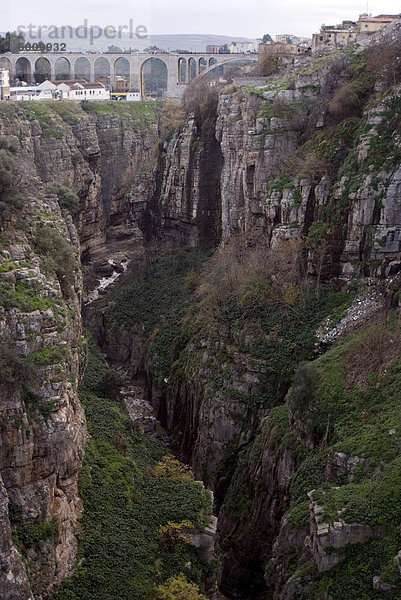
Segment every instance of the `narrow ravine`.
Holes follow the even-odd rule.
[[[163,442],[169,448],[171,445],[171,441],[165,430],[157,418],[153,407],[145,398],[145,390],[144,385],[139,382],[135,382],[129,386],[121,389],[120,394],[122,404],[126,413],[134,423],[138,424],[142,432],[145,434],[151,435]]]

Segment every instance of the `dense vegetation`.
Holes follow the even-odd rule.
[[[299,466],[291,486],[289,524],[296,529],[309,528],[309,491],[316,488],[316,499],[324,505],[324,517],[331,523],[339,518],[338,511],[346,522],[356,522],[385,528],[381,538],[344,551],[346,560],[326,574],[318,574],[312,560],[301,568],[297,564],[299,555],[292,549],[281,548],[281,555],[290,575],[299,576],[309,598],[319,599],[325,589],[336,599],[356,597],[353,588],[358,590],[358,599],[371,600],[381,597],[372,587],[372,575],[381,575],[381,582],[397,583],[394,557],[401,542],[397,525],[401,517],[399,508],[400,480],[399,454],[401,450],[398,351],[401,334],[397,313],[389,312],[366,326],[362,331],[342,340],[320,358],[313,360],[316,347],[315,329],[325,316],[330,315],[332,324],[337,324],[354,295],[335,292],[318,282],[308,283],[302,270],[302,252],[292,243],[273,256],[259,236],[245,236],[237,238],[205,263],[203,256],[192,250],[180,249],[150,262],[144,273],[128,279],[113,292],[113,298],[100,301],[114,328],[137,329],[147,352],[146,365],[167,394],[173,394],[182,381],[196,386],[201,379],[203,398],[234,398],[253,408],[272,408],[267,424],[256,435],[253,445],[242,458],[245,474],[250,456],[256,456],[268,446],[273,456],[290,447]],[[245,356],[248,364],[263,365],[266,374],[250,394],[241,394],[230,387],[234,357]],[[243,486],[230,501],[229,508],[233,517],[251,529],[251,502],[257,491],[244,476]],[[336,452],[360,459],[357,470],[350,475],[327,476],[328,465]],[[221,475],[234,464],[238,448],[235,439],[223,455]],[[209,349],[218,346],[222,326],[230,332],[230,341],[216,354]],[[321,237],[318,222],[308,242],[317,246]],[[399,597],[400,589],[396,587],[386,595],[392,600]],[[205,363],[205,346],[210,354]],[[367,566],[360,572],[363,559]],[[170,374],[168,384],[162,381]],[[287,402],[283,404],[289,386]],[[212,474],[204,473],[205,480]]]
[[[15,155],[19,147],[19,139],[13,136],[0,137],[0,220],[6,219],[17,212],[22,207],[22,194],[19,188],[19,169],[18,162]]]
[[[83,469],[80,479],[80,491],[84,501],[84,514],[76,570],[73,577],[65,582],[57,595],[57,600],[110,600],[115,597],[124,600],[154,598],[155,586],[183,572],[180,581],[192,582],[190,599],[198,598],[197,585],[202,585],[210,568],[201,559],[194,547],[182,540],[173,545],[167,544],[160,535],[160,527],[170,522],[178,526],[187,521],[202,529],[210,517],[210,497],[197,482],[185,480],[175,470],[155,476],[152,471],[168,452],[165,446],[154,438],[141,434],[129,418],[125,416],[118,402],[105,397],[105,384],[112,373],[94,344],[90,342],[90,358],[80,389],[80,396],[86,411],[91,438],[87,445]]]
[[[324,509],[322,520],[329,523],[342,519],[347,523],[367,524],[378,530],[380,539],[347,547],[336,551],[345,556],[345,560],[326,574],[314,574],[310,591],[312,598],[319,598],[325,590],[335,598],[371,600],[383,597],[381,592],[373,589],[372,580],[374,575],[392,586],[384,597],[394,600],[400,597],[401,585],[398,570],[394,559],[401,545],[399,526],[401,515],[399,499],[401,492],[401,434],[399,426],[401,417],[399,398],[401,390],[399,344],[401,332],[397,314],[389,313],[386,320],[380,319],[368,324],[362,331],[339,342],[326,354],[314,362],[300,365],[288,397],[288,408],[298,421],[306,424],[306,432],[314,449],[308,453],[292,481],[291,492],[294,507],[290,513],[289,520],[301,527],[307,523],[309,517],[303,510],[307,492],[316,488],[313,497]],[[338,471],[333,467],[335,452],[358,459],[354,466]],[[310,573],[303,580],[304,585],[310,580]]]
[[[192,301],[190,292],[193,291],[193,283],[209,255],[196,249],[178,248],[170,253],[156,257],[150,251],[149,260],[142,272],[123,281],[104,301],[100,301],[101,310],[105,311],[109,320],[109,326],[115,330],[122,328],[128,331],[135,326],[138,330],[137,344],[146,348],[146,360],[150,365],[155,379],[161,383],[168,377],[176,346],[180,333],[180,323]]]

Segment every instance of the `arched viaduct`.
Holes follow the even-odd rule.
[[[166,94],[168,98],[180,98],[187,84],[196,77],[221,65],[242,60],[257,61],[257,56],[248,54],[210,54],[206,53],[198,54],[147,54],[143,53],[127,54],[113,54],[93,53],[87,54],[62,52],[58,53],[32,52],[8,53],[0,55],[0,67],[9,69],[11,82],[16,78],[22,79],[28,83],[35,83],[35,74],[39,73],[52,81],[56,80],[56,73],[62,74],[64,79],[75,79],[84,78],[93,83],[101,75],[106,74],[113,82],[116,75],[124,75],[129,77],[131,89],[139,89],[143,98],[145,94],[144,83],[144,68],[147,62],[152,59],[158,59],[165,64],[167,71],[167,90]]]

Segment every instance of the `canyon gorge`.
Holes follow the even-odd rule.
[[[5,600],[83,600],[167,598],[168,581],[188,586],[193,598],[257,600],[398,600],[401,596],[401,428],[400,424],[401,158],[401,74],[392,61],[401,44],[399,21],[365,47],[322,55],[267,78],[263,85],[250,85],[245,79],[214,89],[200,80],[183,106],[153,102],[80,104],[70,102],[0,103],[0,348],[1,376],[0,519],[0,597]],[[121,391],[137,385],[159,421],[131,421]]]

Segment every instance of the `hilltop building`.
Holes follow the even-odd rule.
[[[288,41],[288,37],[296,38],[296,36],[288,36],[286,33],[281,36],[277,36],[281,41],[263,43],[259,45],[259,62],[262,63],[269,56],[279,67],[290,66],[295,66],[299,64],[307,57],[311,55],[311,40],[307,38],[302,38],[303,41],[296,42]]]
[[[240,42],[232,42],[229,46],[229,50],[231,54],[244,53],[256,53],[258,50],[258,44],[259,40],[256,40],[256,42],[250,42],[246,41]]]
[[[236,54],[253,53],[257,53],[259,45],[262,41],[261,39],[257,39],[252,41],[232,41],[231,44],[222,46],[216,45],[206,45],[206,52],[213,54],[225,53]]]
[[[401,15],[379,15],[375,17],[370,16],[365,13],[359,16],[358,22],[347,20],[338,25],[333,25],[327,26],[323,24],[319,33],[313,34],[312,41],[312,48],[313,52],[325,49],[331,50],[345,47],[348,44],[362,39],[368,35],[371,35],[391,23],[399,19]]]
[[[275,42],[278,43],[283,43],[302,44],[306,44],[310,45],[311,41],[311,39],[306,37],[300,37],[293,34],[279,34],[275,36]]]
[[[287,44],[285,43],[294,44],[299,44],[297,45],[305,44],[310,45],[311,43],[311,39],[306,37],[301,37],[291,34],[279,34],[275,36],[275,41],[276,43],[280,43]]]

